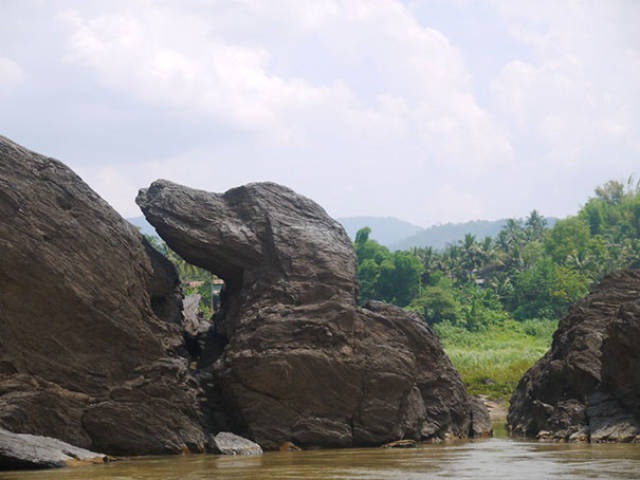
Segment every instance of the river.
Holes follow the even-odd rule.
[[[430,445],[412,449],[382,449],[378,448],[306,451],[302,452],[270,452],[258,457],[230,457],[210,455],[198,455],[167,457],[144,457],[109,464],[84,466],[57,470],[13,472],[0,472],[0,480],[201,480],[218,479],[241,480],[274,479],[284,480],[313,479],[375,480],[496,479],[538,480],[543,479],[640,479],[640,445],[546,444],[511,440],[507,438],[492,439],[445,445]]]

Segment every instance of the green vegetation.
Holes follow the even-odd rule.
[[[173,263],[176,268],[181,282],[184,295],[201,294],[199,309],[205,318],[210,318],[213,313],[213,303],[212,298],[213,292],[212,283],[214,276],[206,270],[189,263],[155,236],[143,234],[148,243]]]
[[[461,327],[456,327],[447,322],[438,324],[434,327],[442,340],[444,348],[463,379],[470,393],[488,395],[491,399],[508,400],[522,376],[549,348],[553,332],[557,326],[557,321],[543,319],[520,322],[509,320],[500,325],[495,325],[479,332],[473,332]]]
[[[363,227],[356,235],[355,246],[358,257],[358,277],[362,302],[372,299],[384,300],[421,313],[429,324],[433,325],[441,336],[446,350],[472,392],[503,398],[508,397],[523,372],[549,348],[553,326],[574,301],[582,297],[610,271],[622,268],[640,268],[640,181],[635,183],[631,177],[626,183],[610,181],[598,188],[576,216],[557,221],[550,229],[545,219],[535,210],[523,221],[509,218],[496,236],[479,240],[471,234],[439,251],[429,247],[393,252],[369,238],[371,230]]]

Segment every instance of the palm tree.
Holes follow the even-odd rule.
[[[526,239],[529,241],[539,241],[543,239],[546,231],[547,221],[538,211],[534,209],[531,212],[525,222],[526,227],[525,232]]]
[[[473,278],[476,271],[482,263],[482,247],[477,243],[474,235],[468,233],[460,243],[461,249],[462,259],[461,263],[466,275],[465,281],[469,281]]]

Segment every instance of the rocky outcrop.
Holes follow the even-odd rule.
[[[188,360],[184,355],[178,280],[174,267],[143,240],[139,232],[122,218],[66,166],[56,160],[35,154],[0,136],[0,346],[0,426],[14,432],[54,437],[77,446],[115,454],[151,454],[205,449],[206,436],[201,427],[198,400],[199,391],[188,369]]]
[[[0,428],[0,470],[33,469],[56,468],[64,467],[69,465],[87,463],[103,463],[111,460],[107,456],[71,445],[53,438],[26,434],[16,434]]]
[[[551,349],[521,380],[511,400],[508,421],[511,431],[516,434],[537,437],[544,440],[607,442],[640,442],[640,310],[640,270],[628,270],[611,274],[584,299],[575,304],[555,332]]]
[[[216,431],[228,429],[253,439],[269,450],[290,442],[303,446],[343,447],[361,445],[378,445],[401,439],[436,440],[469,436],[474,429],[471,401],[458,375],[444,353],[437,336],[419,316],[375,301],[362,308],[357,307],[356,257],[351,243],[341,226],[312,201],[284,187],[270,183],[252,184],[217,194],[191,189],[165,181],[156,181],[136,198],[146,217],[170,247],[188,261],[214,273],[225,280],[214,328],[207,333],[198,366],[202,382],[208,386],[210,430]]]
[[[0,429],[5,439],[25,439],[53,437],[79,448],[119,455],[153,454],[216,450],[215,432],[230,431],[248,436],[269,449],[282,445],[321,446],[379,445],[396,440],[436,440],[468,436],[482,430],[479,414],[434,334],[420,317],[375,301],[361,309],[356,303],[355,253],[343,229],[313,202],[275,184],[248,185],[217,196],[158,181],[137,199],[168,244],[189,261],[214,272],[226,280],[214,326],[198,317],[183,323],[178,278],[174,267],[68,168],[56,160],[35,154],[0,136],[0,352]],[[85,455],[60,443],[47,466]],[[3,467],[26,466],[8,454]]]

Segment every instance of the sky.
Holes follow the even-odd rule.
[[[142,215],[134,201],[137,191],[159,177],[215,193],[256,180],[279,182],[318,202],[333,216],[392,216],[422,226],[479,219],[522,218],[535,208],[545,216],[565,217],[576,213],[601,183],[640,176],[640,4],[635,0],[528,0],[234,0],[0,0],[0,133],[26,147],[64,162],[126,218]]]

